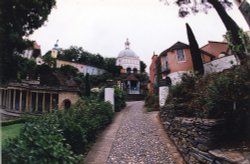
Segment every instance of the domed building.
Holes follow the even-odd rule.
[[[130,49],[130,44],[128,40],[128,38],[125,43],[125,49],[119,52],[116,62],[116,66],[120,66],[121,68],[121,70],[120,70],[123,88],[128,91],[126,92],[129,94],[140,94],[140,82],[136,76],[136,74],[139,74],[140,72],[140,61],[139,56],[136,55],[135,52]]]
[[[135,52],[131,50],[129,46],[130,44],[128,40],[128,38],[125,43],[125,49],[121,51],[120,52],[117,58],[116,63],[117,66],[121,66],[121,73],[139,73],[140,71],[140,61],[139,57],[135,54]]]

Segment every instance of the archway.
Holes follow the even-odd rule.
[[[63,101],[64,107],[64,109],[69,109],[71,106],[71,101],[68,99],[67,99]]]

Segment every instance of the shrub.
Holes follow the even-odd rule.
[[[174,111],[179,106],[178,110],[182,110],[181,112],[177,111],[182,114],[181,116],[195,117],[204,118],[217,118],[225,120],[225,128],[226,136],[230,141],[230,138],[235,138],[232,140],[241,139],[244,137],[250,137],[249,130],[250,132],[250,123],[249,119],[250,113],[250,64],[248,60],[248,64],[242,66],[237,66],[231,69],[225,70],[223,72],[210,74],[202,77],[183,76],[182,83],[179,84],[170,88],[170,93],[167,102],[174,104]]]
[[[90,99],[82,98],[74,105],[75,114],[74,118],[86,132],[88,141],[93,141],[100,130],[107,126],[112,121],[114,114],[113,109],[112,111],[112,106],[110,103],[102,101],[95,99]]]
[[[116,87],[114,91],[115,93],[115,99],[114,97],[115,101],[115,111],[118,112],[122,110],[126,105],[126,101],[125,101],[126,99],[126,95],[124,91]]]
[[[24,123],[26,122],[26,119],[24,118],[20,118],[18,119],[13,120],[2,122],[1,124],[2,126],[6,126],[15,124]]]
[[[146,107],[148,112],[155,111],[159,110],[159,99],[158,95],[152,94],[147,93],[146,97],[145,98],[145,107]]]
[[[25,124],[25,125],[21,132],[19,137],[8,141],[8,146],[3,150],[2,155],[3,159],[3,163],[80,163],[81,156],[74,155],[70,148],[69,144],[64,144],[64,139],[63,135],[56,118],[52,115],[48,115],[37,118],[30,122]]]

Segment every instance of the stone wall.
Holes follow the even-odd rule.
[[[174,142],[187,163],[212,163],[212,161],[216,159],[207,151],[214,149],[218,144],[223,133],[222,128],[223,130],[223,120],[208,119],[204,119],[190,118],[181,117],[182,113],[181,110],[178,110],[178,107],[174,107],[175,110],[173,110],[173,106],[167,105],[161,110],[160,114],[161,120],[169,136]]]

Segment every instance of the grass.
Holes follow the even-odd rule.
[[[25,125],[23,124],[12,124],[14,125],[10,125],[2,127],[1,128],[1,140],[2,146],[4,149],[4,145],[6,144],[7,139],[9,139],[17,137],[20,132],[21,128]]]

